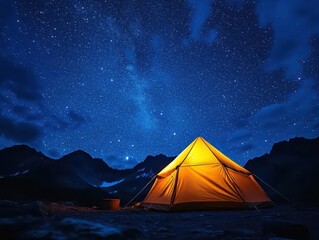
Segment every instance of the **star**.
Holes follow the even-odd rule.
[[[204,11],[210,8],[211,1],[185,1],[184,5],[176,1],[158,1],[141,4],[137,1],[130,1],[129,5],[119,4],[114,0],[106,2],[89,0],[70,5],[63,1],[45,4],[31,1],[4,1],[5,14],[1,14],[0,29],[0,79],[5,82],[0,85],[0,122],[8,125],[0,125],[0,148],[18,144],[27,144],[45,153],[57,152],[61,155],[78,149],[82,149],[107,162],[111,159],[123,159],[123,167],[131,167],[153,153],[175,156],[197,136],[201,136],[213,143],[233,160],[242,159],[243,164],[249,159],[270,151],[269,147],[276,142],[296,136],[311,138],[319,136],[319,114],[318,110],[319,96],[318,83],[319,69],[317,65],[319,24],[303,21],[309,12],[317,16],[318,2],[297,0],[298,4],[288,7],[288,1],[273,1],[276,8],[287,10],[287,17],[278,22],[274,14],[265,14],[272,10],[260,1],[252,1],[239,7],[233,5],[233,1],[213,1],[213,11]],[[287,47],[283,53],[280,46],[288,46],[292,42],[297,44],[293,47]],[[268,24],[264,27],[259,20],[262,16]],[[249,151],[244,151],[245,146],[252,146]],[[131,153],[125,156],[128,147]],[[233,150],[238,146],[243,150]],[[297,21],[298,25],[290,24]]]

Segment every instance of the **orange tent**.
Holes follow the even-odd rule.
[[[272,205],[272,202],[256,181],[251,173],[247,170],[234,162],[219,151],[201,137],[198,137],[169,164],[160,172],[156,176],[155,181],[151,189],[145,198],[139,205],[144,208],[170,211],[173,210],[189,210],[225,208],[249,208]]]

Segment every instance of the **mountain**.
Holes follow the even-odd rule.
[[[147,156],[145,160],[137,165],[133,168],[131,173],[123,179],[119,183],[104,189],[110,194],[112,194],[120,198],[122,203],[125,204],[133,198],[152,178],[154,176],[159,172],[176,157],[168,157],[162,154],[154,156]],[[153,183],[150,183],[144,190],[135,200],[138,201],[142,200],[150,189]]]
[[[0,167],[0,177],[12,176],[21,174],[26,173],[31,169],[35,169],[46,164],[52,160],[40,152],[38,152],[34,149],[26,145],[18,145],[10,147],[0,150],[1,169]]]
[[[296,138],[274,144],[274,145],[269,154],[264,155],[250,160],[246,163],[245,168],[252,172],[289,198],[297,203],[319,204],[319,193],[318,189],[319,181],[319,176],[318,172],[319,166],[319,137],[314,139]],[[267,187],[261,183],[265,189],[274,200],[283,200]]]
[[[104,183],[114,182],[119,180],[125,177],[133,171],[128,169],[126,170],[122,170],[114,169],[110,167],[101,159],[97,158],[93,158],[87,153],[81,150],[77,150],[59,159],[59,162],[64,166],[69,169],[71,169],[86,182],[94,186],[100,186]]]
[[[100,159],[94,159],[88,154],[82,151],[76,151],[63,157],[62,159],[56,160],[50,158],[32,148],[25,145],[18,145],[0,150],[0,199],[23,200],[33,200],[38,199],[52,201],[67,200],[76,201],[85,204],[95,204],[102,199],[111,196],[95,185],[99,186],[105,181],[114,181],[131,172],[128,170],[122,170],[112,169]]]
[[[85,204],[98,204],[103,198],[120,197],[122,205],[131,200],[147,183],[151,182],[134,201],[138,201],[143,199],[153,184],[150,179],[174,159],[161,154],[156,156],[147,156],[144,161],[136,165],[133,169],[121,170],[111,168],[101,159],[93,158],[86,152],[78,150],[56,160],[50,158],[32,148],[25,145],[19,145],[0,150],[0,199],[22,200],[32,200],[63,201],[67,200]],[[291,199],[296,202],[309,203],[319,203],[319,192],[317,188],[319,181],[319,176],[317,172],[319,168],[319,138],[313,139],[296,138],[276,143],[268,154],[249,160],[244,167],[252,172]],[[261,184],[275,202],[282,199],[265,185]]]
[[[52,159],[26,145],[18,145],[0,150],[0,199],[9,199],[19,201],[40,199],[50,201],[74,201],[85,204],[96,204],[104,198],[117,197],[121,197],[122,203],[132,198],[134,194],[148,182],[154,174],[158,172],[173,159],[162,155],[154,156],[156,157],[149,156],[142,162],[137,165],[132,169],[120,170],[111,168],[101,159],[93,158],[87,153],[81,150],[78,150],[64,156],[57,160]]]

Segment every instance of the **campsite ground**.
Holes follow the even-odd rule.
[[[80,208],[73,206],[64,206],[56,204],[36,204],[42,208],[38,216],[29,214],[21,215],[21,211],[16,213],[16,216],[10,216],[8,210],[6,216],[0,218],[0,231],[1,239],[268,239],[272,237],[280,237],[306,239],[308,234],[309,239],[319,239],[319,208],[313,208],[279,207],[264,209],[260,211],[254,210],[203,211],[189,212],[169,212],[171,213],[132,210],[108,211],[95,210],[90,208]]]
[[[119,212],[111,212],[105,211],[98,214],[73,214],[75,213],[61,214],[65,217],[73,217],[101,223],[118,227],[122,229],[137,229],[143,233],[143,235],[150,239],[264,239],[276,235],[269,233],[262,233],[268,227],[264,225],[278,225],[279,222],[297,223],[301,225],[295,225],[297,231],[304,231],[300,226],[304,226],[309,230],[310,239],[319,239],[319,213],[318,209],[300,209],[280,207],[279,208],[265,209],[260,211],[254,210],[212,211],[184,212],[177,212],[168,213],[144,211],[135,211],[129,212],[125,211]],[[300,236],[304,236],[302,232]]]

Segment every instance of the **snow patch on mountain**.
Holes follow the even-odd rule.
[[[100,186],[101,188],[113,186],[124,181],[124,178],[118,181],[108,182],[102,182],[102,184]]]
[[[136,179],[141,178],[150,178],[154,176],[154,173],[151,169],[149,172],[145,172],[137,176],[136,175]]]

